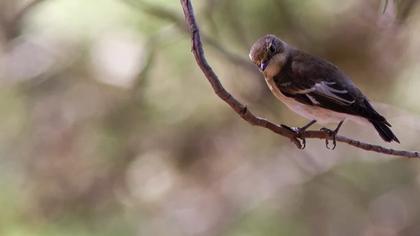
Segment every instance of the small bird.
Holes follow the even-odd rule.
[[[391,125],[384,117],[377,112],[362,93],[355,85],[348,76],[341,71],[337,66],[321,58],[309,54],[299,50],[289,45],[274,35],[270,34],[257,40],[251,48],[249,56],[252,62],[257,65],[259,69],[263,74],[268,86],[277,99],[281,101],[289,108],[300,115],[312,121],[301,128],[292,128],[285,126],[295,132],[298,137],[310,126],[316,122],[323,124],[334,122],[340,123],[334,131],[324,129],[332,134],[335,148],[335,137],[344,120],[347,119],[360,123],[369,123],[373,125],[383,140],[390,142],[394,141],[399,143],[398,139],[390,129]],[[328,146],[328,138],[326,141]]]

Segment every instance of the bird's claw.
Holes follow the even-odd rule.
[[[334,131],[327,128],[321,128],[320,130],[326,133],[327,133],[328,137],[325,140],[325,144],[327,149],[332,150],[334,150],[336,146],[336,133]],[[330,137],[332,140],[332,145],[333,143],[332,147],[330,147],[329,140]]]
[[[300,130],[302,129],[298,127],[291,127],[281,124],[282,127],[289,130],[290,131],[294,133],[294,136],[291,138],[297,140],[298,143],[299,141],[299,145],[298,148],[303,150],[306,146],[306,140],[304,136],[303,137],[304,130]]]
[[[316,122],[316,120],[312,120],[311,122],[302,127],[290,127],[286,125],[282,124],[280,125],[284,128],[294,133],[293,139],[297,140],[297,143],[298,141],[300,145],[297,147],[302,150],[305,149],[306,145],[306,139],[304,135],[305,132],[307,128],[308,128]]]
[[[336,136],[344,121],[341,121],[336,128],[337,129],[331,130],[330,129],[323,127],[325,128],[321,128],[320,130],[326,133],[328,136],[325,140],[325,144],[327,149],[332,150],[334,150],[336,147]],[[332,147],[330,147],[329,140],[330,138],[332,141]]]

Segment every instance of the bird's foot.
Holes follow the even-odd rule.
[[[336,136],[344,121],[343,119],[334,130],[329,130],[331,129],[325,128],[326,127],[319,129],[324,132],[329,136],[325,139],[325,144],[327,148],[327,149],[334,150],[336,146]],[[333,140],[332,141],[332,147],[330,147],[329,143],[329,139]]]
[[[316,123],[316,120],[313,120],[309,122],[309,123],[302,127],[291,127],[281,124],[282,127],[289,130],[294,133],[294,137],[293,138],[299,142],[300,146],[299,145],[297,146],[301,149],[304,149],[306,146],[306,140],[304,134],[306,130],[307,129],[315,123]]]

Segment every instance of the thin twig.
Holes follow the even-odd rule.
[[[252,125],[263,127],[268,129],[282,136],[289,138],[298,148],[303,147],[301,143],[296,137],[295,133],[263,118],[257,117],[244,105],[241,103],[226,90],[222,85],[218,77],[208,63],[205,57],[200,36],[199,28],[195,19],[192,6],[190,0],[180,0],[184,11],[185,19],[192,37],[192,51],[198,65],[211,85],[215,93],[223,100],[237,113],[245,120]],[[336,135],[336,141],[345,143],[364,150],[391,155],[412,158],[420,158],[419,152],[414,151],[396,150],[362,142],[345,137],[346,136]],[[331,139],[328,133],[323,131],[311,131],[313,130],[303,132],[303,138]]]

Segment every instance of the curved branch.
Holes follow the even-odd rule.
[[[211,85],[215,93],[223,100],[237,113],[245,120],[252,125],[263,127],[268,129],[282,136],[289,138],[298,148],[302,148],[302,145],[296,137],[295,133],[281,126],[259,117],[255,116],[246,106],[241,103],[226,90],[223,86],[215,73],[208,63],[205,57],[200,35],[199,28],[195,19],[192,6],[190,0],[180,0],[184,11],[185,19],[192,37],[192,51],[198,65]],[[346,143],[350,145],[364,150],[391,155],[412,158],[420,158],[420,153],[416,151],[412,151],[396,150],[362,142],[345,137],[346,136],[336,135],[336,141]],[[322,131],[316,131],[310,130],[303,133],[303,138],[331,139],[330,135],[326,132]]]

